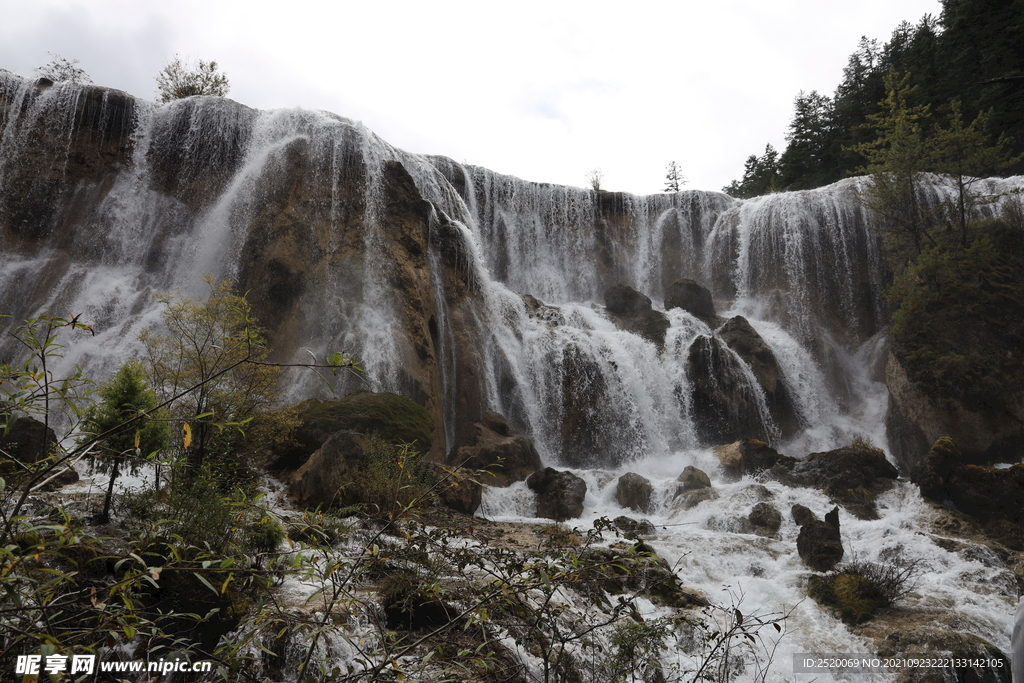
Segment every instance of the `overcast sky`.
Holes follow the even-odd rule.
[[[705,0],[701,2],[572,2],[520,0],[499,3],[438,0],[409,2],[297,1],[286,3],[120,0],[0,0],[0,66],[27,77],[49,60],[47,50],[77,60],[97,84],[121,89],[142,98],[155,98],[155,76],[173,55],[216,60],[231,80],[230,98],[259,109],[298,107],[327,110],[360,121],[390,143],[411,152],[438,154],[535,181],[584,186],[588,170],[602,168],[605,188],[644,194],[662,191],[667,163],[677,160],[691,188],[717,190],[741,174],[745,158],[771,142],[781,151],[795,96],[800,90],[832,93],[861,35],[886,41],[900,20],[916,23],[925,13],[940,14],[940,0]]]

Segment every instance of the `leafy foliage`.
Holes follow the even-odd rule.
[[[77,66],[79,59],[68,59],[51,52],[46,53],[51,57],[51,61],[35,70],[36,76],[42,78],[46,78],[55,82],[67,82],[83,84],[93,84],[92,80],[84,70]]]
[[[165,103],[178,99],[199,95],[225,97],[231,88],[227,75],[219,71],[217,62],[199,60],[194,64],[182,60],[177,54],[156,77],[158,89],[158,101]]]
[[[108,488],[101,517],[105,521],[108,517],[113,488],[119,473],[125,468],[136,474],[146,454],[152,454],[164,448],[170,436],[164,413],[156,413],[157,397],[145,382],[145,369],[140,361],[132,359],[120,368],[110,382],[99,389],[102,403],[92,405],[87,412],[82,426],[83,440],[100,440],[94,445],[93,456],[93,468],[109,474]]]
[[[900,275],[889,290],[888,299],[893,310],[891,332],[896,351],[912,379],[926,388],[940,401],[961,401],[975,409],[1002,410],[1024,386],[1024,369],[1019,352],[1024,342],[1024,240],[1021,233],[998,220],[977,224],[967,249],[960,247],[959,240],[946,239],[925,250],[912,266]]]

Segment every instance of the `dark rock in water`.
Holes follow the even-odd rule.
[[[770,470],[769,476],[791,486],[813,487],[823,491],[860,519],[878,519],[875,501],[878,495],[891,489],[898,476],[896,468],[886,460],[884,452],[865,443],[856,442],[852,445],[828,452],[811,454],[804,460],[779,463]]]
[[[754,533],[758,535],[770,537],[774,536],[778,531],[781,526],[782,518],[781,514],[775,506],[765,502],[760,502],[754,506],[748,516],[748,519],[753,528]]]
[[[606,290],[604,296],[606,306],[609,312],[617,316],[630,316],[647,311],[652,310],[652,304],[651,299],[625,284],[616,284]]]
[[[651,499],[653,492],[653,487],[648,479],[638,474],[630,472],[623,475],[618,479],[616,490],[616,500],[620,506],[639,512],[649,513],[651,509]]]
[[[690,509],[707,500],[713,500],[718,498],[719,494],[713,488],[709,487],[684,491],[678,489],[672,503],[677,507],[683,509]]]
[[[650,298],[625,285],[617,284],[605,291],[606,310],[614,316],[616,325],[620,329],[634,333],[656,344],[659,348],[663,348],[666,334],[670,324],[663,312],[652,310]]]
[[[614,518],[613,523],[617,529],[627,534],[648,535],[655,533],[655,527],[651,522],[645,519],[637,520],[624,516]]]
[[[962,464],[961,455],[956,443],[948,437],[941,437],[936,441],[923,459],[914,469],[911,474],[911,481],[919,486],[922,496],[940,502],[947,499],[946,482],[952,472]]]
[[[793,467],[798,461],[794,458],[781,454],[764,442],[756,439],[743,439],[714,449],[715,455],[719,458],[725,478],[731,481],[736,481],[746,475],[752,475],[774,467],[778,465],[787,469]]]
[[[451,465],[465,468],[469,470],[485,470],[486,474],[481,475],[479,479],[484,484],[503,487],[525,479],[531,474],[541,468],[541,459],[532,440],[527,437],[519,435],[512,435],[507,423],[502,416],[490,412],[484,414],[484,421],[476,424],[476,437],[474,445],[457,447],[448,457],[448,461]]]
[[[561,412],[560,441],[562,452],[562,462],[569,466],[582,468],[595,466],[616,467],[629,459],[634,453],[632,440],[638,432],[630,415],[616,408],[612,400],[602,366],[577,345],[568,343],[561,351]]]
[[[802,526],[797,539],[797,547],[799,556],[807,566],[817,571],[828,571],[842,559],[844,552],[839,530],[836,526],[823,521],[816,520]]]
[[[436,463],[425,463],[426,467],[431,471],[432,477],[437,483],[433,488],[432,493],[437,503],[446,508],[468,515],[474,514],[482,502],[482,484],[477,481],[476,472],[466,468],[458,467],[454,469],[447,469]]]
[[[1011,662],[1005,653],[985,639],[971,633],[964,632],[964,621],[961,614],[952,610],[915,610],[908,614],[904,610],[877,618],[872,625],[886,636],[876,639],[879,657],[929,659],[940,653],[958,666],[942,669],[936,668],[911,670],[916,675],[896,678],[898,683],[942,683],[953,681],[960,683],[1011,683],[1013,679]],[[980,660],[989,663],[984,667],[971,666]]]
[[[15,459],[24,463],[35,463],[51,455],[57,447],[57,441],[54,430],[43,423],[29,416],[11,419],[5,434],[0,424],[0,449]],[[8,416],[0,415],[0,422]]]
[[[830,512],[826,513],[824,517],[824,521],[834,527],[837,531],[840,530],[839,511],[839,507],[834,507]]]
[[[693,466],[687,465],[676,480],[682,484],[681,491],[688,491],[698,489],[711,487],[711,482],[709,476],[701,470]]]
[[[582,513],[587,487],[583,479],[567,471],[560,471],[547,467],[532,474],[527,480],[527,486],[538,494],[537,505],[537,516],[562,521],[579,517]]]
[[[418,452],[427,453],[431,447],[431,433],[434,427],[430,414],[425,408],[406,398],[390,393],[378,393],[367,391],[356,391],[337,399],[309,399],[297,405],[300,423],[289,440],[283,444],[273,447],[272,467],[281,470],[293,470],[298,468],[337,431],[349,431],[364,434],[375,434],[392,443],[411,443]]]
[[[800,504],[794,504],[791,509],[791,513],[794,521],[798,526],[804,526],[819,520],[813,511],[806,507]]]
[[[665,289],[665,309],[680,308],[712,325],[718,320],[714,307],[711,292],[692,279],[681,278],[674,281]]]
[[[771,349],[764,340],[743,316],[737,316],[730,319],[718,332],[722,340],[748,364],[764,392],[769,411],[783,438],[791,437],[802,425],[791,395],[785,381],[784,375]]]
[[[755,438],[766,442],[768,438],[768,429],[762,416],[757,389],[751,385],[742,365],[717,337],[702,335],[696,338],[689,349],[686,367],[691,387],[692,415],[698,436],[705,444],[716,445],[724,444],[745,438]]]

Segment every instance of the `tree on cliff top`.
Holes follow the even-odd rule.
[[[52,59],[48,63],[35,69],[36,77],[45,78],[55,82],[69,82],[83,84],[93,84],[92,80],[83,69],[77,66],[80,60],[74,59],[70,60],[52,52],[46,52]]]
[[[675,161],[671,161],[667,168],[666,175],[666,184],[663,192],[670,192],[675,193],[681,191],[681,186],[688,182],[683,175],[679,166]]]
[[[158,101],[165,103],[192,96],[204,95],[225,97],[231,88],[226,74],[219,71],[217,62],[200,60],[193,64],[184,61],[177,54],[155,78],[158,85]]]

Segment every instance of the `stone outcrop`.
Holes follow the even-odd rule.
[[[29,416],[15,418],[9,422],[5,433],[0,424],[0,450],[20,462],[28,464],[37,462],[49,456],[57,447],[57,441],[54,430],[43,423]],[[0,414],[0,421],[5,421],[8,417]]]
[[[753,373],[764,392],[769,412],[782,438],[789,438],[800,428],[801,422],[783,373],[771,348],[743,316],[734,316],[717,333],[726,344],[749,365]]]
[[[835,509],[825,517],[835,522],[813,520],[802,526],[797,539],[797,547],[800,558],[807,566],[817,571],[827,571],[833,567],[842,559],[844,552],[838,522],[838,509]]]
[[[913,473],[911,480],[920,487],[922,495],[937,502],[952,506],[957,510],[974,518],[987,527],[990,534],[1010,547],[1024,549],[1024,465],[1018,464],[1005,469],[969,464],[965,464],[954,440],[945,437],[936,441],[926,457]]]
[[[651,299],[630,287],[622,284],[616,284],[606,290],[604,296],[608,313],[612,315],[615,323],[619,328],[636,334],[655,344],[660,348],[664,347],[666,332],[671,325],[663,312],[652,310]]]
[[[532,440],[522,435],[513,435],[505,418],[497,413],[486,412],[481,421],[475,424],[476,436],[472,445],[460,446],[449,455],[448,462],[469,470],[484,470],[478,480],[487,485],[503,487],[525,479],[541,468],[541,460]]]
[[[563,521],[579,517],[583,511],[583,503],[587,490],[587,485],[581,478],[567,471],[558,471],[548,467],[536,472],[527,479],[527,486],[537,494],[537,516],[558,521]]]
[[[862,519],[878,519],[875,501],[878,495],[891,489],[898,476],[896,468],[888,462],[883,451],[863,443],[856,443],[850,446],[822,453],[812,453],[802,460],[780,461],[769,471],[768,476],[791,486],[802,486],[816,488],[823,491],[849,512]]]
[[[745,476],[752,475],[771,468],[780,462],[785,467],[789,468],[796,464],[796,459],[781,454],[762,441],[754,439],[744,439],[715,448],[714,452],[721,464],[724,477],[730,481],[736,481]]]
[[[686,371],[690,381],[692,414],[697,434],[703,443],[714,445],[724,444],[745,438],[753,438],[767,442],[768,432],[762,416],[756,391],[749,383],[745,372],[740,363],[726,348],[724,343],[715,336],[700,335],[692,343],[688,352]]]
[[[693,466],[687,465],[676,480],[681,484],[680,491],[687,491],[711,487],[711,482],[709,476],[703,471]]]
[[[770,503],[764,502],[759,502],[753,506],[747,518],[755,534],[767,537],[774,537],[780,529],[782,521],[782,516],[778,509]]]
[[[665,309],[680,308],[709,324],[709,326],[716,327],[718,322],[711,293],[708,289],[691,279],[681,278],[672,282],[665,290]]]
[[[649,513],[651,509],[653,487],[648,479],[638,474],[630,472],[623,475],[618,479],[615,494],[617,503],[621,506],[638,512]]]
[[[1009,411],[972,411],[959,402],[933,399],[922,387],[912,381],[894,353],[889,353],[884,377],[891,397],[886,419],[886,426],[891,450],[902,472],[909,475],[920,465],[934,442],[945,435],[956,442],[964,463],[987,464],[996,461],[1016,462],[1024,446],[1024,396],[1019,397]]]
[[[358,482],[369,467],[370,438],[365,435],[348,431],[335,432],[317,451],[316,450],[294,474],[288,487],[288,492],[300,507],[325,509],[349,506],[364,502],[358,487]]]
[[[374,434],[392,443],[408,443],[424,454],[431,450],[431,437],[434,427],[430,414],[424,407],[396,394],[355,391],[339,399],[309,399],[296,406],[299,424],[287,442],[272,447],[272,467],[281,470],[293,470],[298,468],[337,431],[351,431],[367,435]]]

